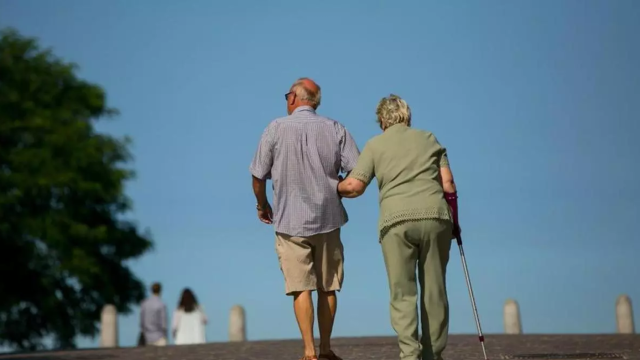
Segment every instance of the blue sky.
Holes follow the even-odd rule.
[[[34,36],[60,56],[81,65],[80,75],[105,87],[109,103],[121,111],[120,118],[97,125],[101,131],[132,137],[137,179],[126,187],[136,206],[131,216],[153,232],[156,250],[131,265],[144,282],[162,281],[166,304],[173,310],[183,286],[192,287],[209,314],[208,340],[226,341],[229,309],[236,303],[246,307],[249,339],[297,338],[299,334],[275,255],[273,229],[257,221],[248,167],[260,136],[269,121],[286,113],[283,95],[296,78],[309,75],[323,87],[323,104],[318,111],[343,123],[361,146],[380,131],[374,122],[376,101],[392,92],[404,97],[412,107],[414,127],[431,130],[448,149],[459,191],[460,215],[469,266],[485,333],[503,332],[502,308],[507,297],[519,300],[525,333],[606,333],[615,331],[615,298],[625,292],[640,305],[640,246],[637,225],[640,214],[640,177],[638,168],[640,121],[640,3],[636,1],[356,1],[184,1],[152,0],[84,1],[4,0],[0,2],[0,26],[14,26],[25,35]],[[369,191],[362,198],[345,201],[351,220],[343,229],[346,257],[346,272],[334,334],[338,336],[393,335],[388,316],[388,286],[376,232],[377,191]],[[448,275],[452,334],[476,332],[457,249],[453,246]],[[120,345],[133,345],[137,338],[137,311],[120,319]],[[80,346],[96,346],[97,340],[84,340]]]

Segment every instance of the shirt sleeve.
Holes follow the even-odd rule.
[[[440,159],[439,161],[441,169],[443,167],[449,168],[449,162],[446,148],[443,147],[441,150]]]
[[[368,185],[375,176],[374,160],[372,150],[370,143],[367,143],[364,148],[357,161],[357,163],[353,170],[350,173],[348,177],[350,177],[361,181]]]
[[[275,137],[273,133],[273,125],[269,125],[264,131],[262,135],[250,167],[250,171],[253,176],[259,179],[271,179],[271,170],[273,163],[273,150]]]
[[[442,146],[438,140],[435,136],[436,135],[432,135],[434,140],[438,146],[439,148],[438,155],[437,153],[439,165],[440,168],[446,167],[449,168],[449,161],[448,157],[447,150],[444,146]]]
[[[349,132],[343,125],[339,125],[339,138],[341,158],[341,172],[347,173],[353,170],[357,163],[360,152],[353,138]]]

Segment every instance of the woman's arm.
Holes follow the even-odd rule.
[[[202,305],[198,305],[199,310],[202,316],[202,320],[204,325],[206,325],[208,321],[206,314]]]
[[[444,197],[451,210],[452,219],[454,227],[453,235],[458,238],[461,232],[458,215],[457,192],[457,187],[456,187],[448,158],[447,150],[443,147],[441,150],[439,162],[440,168],[440,177],[444,193]]]
[[[441,181],[444,193],[444,197],[447,203],[451,209],[452,218],[454,227],[454,236],[458,237],[461,233],[461,229],[459,223],[458,213],[457,194],[457,189],[453,177],[451,170],[448,166],[444,166],[440,168]]]
[[[441,167],[440,169],[440,173],[442,184],[443,189],[445,193],[455,193],[456,191],[456,186],[453,177],[452,173],[449,167],[448,166],[446,167]]]
[[[354,198],[360,196],[365,192],[367,185],[360,180],[354,178],[348,177],[348,178],[340,182],[338,186],[338,191],[341,196],[348,198]]]
[[[372,149],[370,143],[367,143],[359,157],[356,165],[352,171],[350,171],[346,178],[338,183],[338,192],[340,196],[347,198],[355,198],[362,195],[365,191],[367,186],[375,175],[374,166],[374,158]]]

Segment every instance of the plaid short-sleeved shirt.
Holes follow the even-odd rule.
[[[291,115],[272,121],[264,131],[250,167],[251,174],[260,179],[271,179],[273,184],[273,220],[275,231],[289,235],[306,237],[317,234],[329,232],[346,224],[348,217],[337,192],[338,174],[350,172],[355,166],[360,152],[351,135],[342,124],[329,118],[318,115],[312,107],[300,106]]]

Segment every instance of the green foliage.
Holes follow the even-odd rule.
[[[98,86],[82,80],[74,74],[76,67],[57,58],[50,51],[40,49],[37,40],[23,37],[14,30],[3,30],[0,39],[0,344],[24,350],[42,349],[44,338],[53,338],[55,348],[74,348],[77,335],[97,336],[101,308],[108,303],[114,304],[121,313],[128,313],[132,304],[136,304],[144,298],[144,286],[124,263],[128,260],[137,258],[153,247],[149,235],[140,234],[135,224],[121,219],[130,208],[130,203],[123,190],[124,182],[135,175],[123,166],[130,160],[127,139],[118,139],[95,132],[92,122],[118,113],[106,105],[105,92]]]

